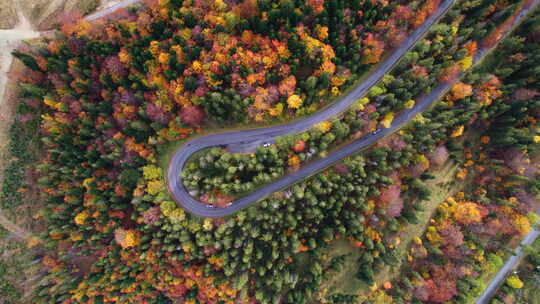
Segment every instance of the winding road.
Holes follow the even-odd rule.
[[[403,42],[401,46],[393,51],[384,62],[379,65],[362,83],[328,107],[307,118],[275,127],[256,129],[216,134],[194,138],[183,145],[176,151],[169,164],[167,175],[169,191],[177,204],[189,212],[198,216],[207,217],[221,217],[229,215],[253,203],[302,179],[318,172],[338,161],[368,147],[380,139],[398,130],[419,113],[423,111],[445,94],[459,80],[463,73],[454,81],[441,84],[417,101],[416,105],[411,109],[405,110],[395,117],[390,128],[380,129],[353,141],[349,144],[325,157],[309,163],[298,170],[254,191],[247,195],[233,201],[231,205],[225,208],[209,208],[189,194],[182,181],[181,172],[191,155],[203,149],[215,146],[234,145],[241,145],[252,146],[274,141],[277,136],[305,131],[314,125],[337,115],[344,111],[354,102],[363,96],[402,58],[429,29],[436,22],[450,9],[455,0],[444,0],[436,12],[431,16]],[[529,11],[537,6],[540,0],[536,0],[529,8],[524,8],[515,19],[513,24],[518,24]],[[473,60],[473,65],[481,60],[490,49],[480,49]]]

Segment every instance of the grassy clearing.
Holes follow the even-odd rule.
[[[525,288],[523,290],[523,296],[526,300],[527,301],[523,303],[536,304],[540,304],[540,288],[539,290],[540,285],[535,280],[534,284],[527,284]]]
[[[36,284],[41,264],[30,262],[35,258],[36,250],[27,248],[28,241],[33,238],[32,231],[42,231],[41,223],[34,218],[40,206],[38,192],[35,187],[35,175],[31,173],[40,156],[39,121],[35,119],[23,122],[19,119],[27,114],[31,114],[39,118],[35,110],[27,108],[19,102],[16,77],[23,67],[20,62],[14,61],[9,74],[11,76],[7,84],[3,102],[0,102],[0,261],[0,303],[28,303],[33,284]]]
[[[456,173],[457,165],[454,163],[449,161],[434,174],[437,178],[426,182],[427,186],[432,190],[430,201],[424,204],[425,209],[423,212],[418,224],[414,225],[409,225],[405,230],[400,233],[401,242],[397,248],[400,256],[405,256],[410,244],[414,237],[422,235],[428,225],[429,220],[431,219],[438,206],[450,196],[462,189],[463,184],[458,184],[454,186],[450,185],[454,178]],[[397,272],[386,269],[376,276],[376,282],[383,282],[392,280],[396,273]]]
[[[2,144],[0,148],[0,207],[3,211],[4,216],[16,224],[26,226],[22,229],[39,230],[39,223],[32,218],[40,207],[39,200],[39,192],[36,188],[36,177],[34,167],[41,156],[41,142],[39,137],[40,131],[39,113],[34,109],[19,101],[16,77],[11,77],[7,85],[4,101],[0,105],[0,112],[4,119],[0,121],[0,136]],[[10,75],[18,75],[23,67],[21,62],[14,62],[10,71]]]
[[[361,249],[356,248],[351,246],[347,240],[343,239],[338,239],[332,244],[328,250],[328,256],[330,261],[335,256],[348,255],[346,262],[347,267],[342,271],[333,276],[330,280],[326,282],[321,290],[330,294],[338,293],[347,294],[358,294],[360,290],[368,289],[368,285],[362,281],[356,278],[356,273],[359,266],[358,261],[362,253]]]
[[[40,260],[36,258],[37,248],[27,248],[25,243],[19,241],[18,237],[0,227],[0,303],[7,304],[22,304],[31,303],[31,295],[34,286],[39,283],[39,279],[43,276]]]
[[[403,261],[406,261],[407,248],[414,237],[421,235],[426,228],[429,221],[439,204],[454,193],[461,189],[462,184],[452,186],[450,181],[453,181],[457,167],[455,163],[449,161],[443,167],[432,173],[436,178],[426,182],[432,192],[431,200],[424,204],[425,210],[416,225],[410,225],[401,232],[399,234],[401,241],[397,248],[399,256],[403,257]],[[337,293],[355,295],[359,295],[360,302],[363,301],[362,296],[366,296],[370,290],[368,285],[356,278],[356,272],[359,267],[358,260],[363,250],[352,247],[347,240],[340,239],[334,242],[327,251],[328,258],[330,259],[337,256],[349,254],[344,270],[330,278],[323,285],[321,289],[324,293],[329,295]],[[391,281],[399,273],[398,266],[394,269],[387,267],[378,273],[375,278],[375,281],[378,286],[387,281]]]
[[[23,303],[18,301],[23,293],[23,289],[20,278],[24,277],[23,272],[21,260],[21,254],[23,251],[20,245],[8,240],[9,234],[8,232],[2,229],[4,231],[0,231],[0,303]]]

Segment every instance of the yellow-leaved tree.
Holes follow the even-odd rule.
[[[381,125],[385,127],[386,128],[390,128],[395,115],[393,112],[392,112],[385,114],[385,115],[382,121],[381,120]]]
[[[298,95],[294,94],[288,97],[290,98],[287,99],[287,103],[289,107],[293,109],[297,109],[300,108],[303,102],[303,100]]]

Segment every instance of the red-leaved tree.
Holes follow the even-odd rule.
[[[180,113],[180,117],[183,123],[185,123],[191,125],[199,125],[205,117],[205,113],[203,109],[199,106],[193,105],[189,105],[182,108]]]

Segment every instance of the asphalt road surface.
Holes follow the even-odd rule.
[[[136,4],[142,0],[124,0],[110,7],[95,13],[86,16],[84,19],[88,21],[93,21],[101,18],[115,12],[117,10],[121,8],[125,8],[132,5]]]
[[[200,150],[214,146],[229,145],[249,145],[254,142],[259,143],[274,142],[275,137],[307,130],[316,124],[336,116],[345,110],[354,102],[366,94],[370,88],[376,84],[423,36],[435,22],[447,12],[455,0],[444,0],[437,11],[432,15],[403,42],[401,46],[393,51],[383,63],[379,64],[375,70],[358,86],[331,105],[307,118],[290,123],[274,127],[217,134],[194,138],[179,148],[174,155],[169,165],[167,177],[169,190],[174,200],[187,211],[199,216],[208,217],[222,217],[233,213],[305,177],[323,169],[342,158],[351,154],[361,148],[367,147],[379,139],[392,132],[398,127],[400,122],[408,120],[421,110],[418,104],[409,115],[401,115],[396,118],[391,128],[382,130],[377,134],[362,137],[351,144],[331,154],[327,157],[310,163],[299,170],[253,192],[246,196],[233,201],[231,206],[224,208],[209,208],[189,194],[182,181],[181,172],[190,156]]]
[[[509,272],[515,268],[524,256],[524,253],[521,247],[519,247],[516,251],[514,255],[509,258],[480,296],[477,299],[476,304],[486,304],[490,303],[492,298],[498,289],[503,283]],[[540,3],[540,1],[536,0],[529,7],[522,10],[514,22],[511,28],[515,28],[524,18],[528,13],[534,11]],[[540,231],[533,229],[526,235],[520,244],[520,246],[530,245],[540,236]],[[535,212],[540,213],[540,209]]]
[[[524,253],[521,247],[519,247],[514,255],[510,257],[496,275],[495,277],[484,291],[482,295],[477,299],[476,304],[488,304],[498,289],[504,282],[509,272],[513,270],[518,264],[524,256]],[[540,235],[540,231],[534,229],[529,232],[521,242],[520,246],[531,245],[536,239]]]
[[[168,173],[169,187],[174,199],[184,208],[190,212],[200,216],[209,217],[220,217],[233,213],[246,206],[305,177],[320,171],[335,162],[373,144],[376,141],[400,128],[418,113],[423,111],[432,103],[440,98],[453,84],[442,84],[418,102],[415,107],[400,114],[393,122],[391,128],[383,129],[377,133],[362,137],[345,147],[318,161],[309,164],[293,174],[288,175],[274,183],[260,189],[245,197],[238,199],[229,208],[210,209],[191,197],[183,186],[180,176],[181,170],[191,155],[197,151],[211,146],[229,144],[246,145],[259,145],[265,142],[272,142],[276,136],[302,131],[343,111],[353,102],[366,93],[369,88],[377,83],[381,78],[426,32],[451,6],[453,2],[448,0],[439,9],[437,13],[429,19],[398,49],[361,84],[357,88],[330,107],[307,119],[287,125],[280,127],[223,134],[226,138],[222,140],[221,135],[209,136],[195,139],[189,142],[178,151],[172,159]],[[510,271],[516,267],[525,254],[520,247],[513,256],[509,258],[483,293],[477,300],[475,304],[487,304],[504,281]],[[99,19],[119,9],[135,4],[141,0],[125,0],[109,8],[86,17],[88,21]],[[525,236],[520,245],[523,246],[532,244],[540,235],[540,231],[534,229]],[[524,9],[516,19],[513,26],[520,23],[527,14],[538,6],[539,1],[535,1],[528,9]],[[475,64],[486,54],[487,49],[481,49],[475,58]],[[288,128],[292,126],[296,127],[292,131]],[[238,135],[243,139],[238,142]]]
[[[442,83],[420,99],[412,109],[405,110],[395,117],[390,128],[379,129],[376,131],[355,140],[346,146],[329,154],[328,156],[309,163],[293,173],[284,176],[280,179],[258,189],[243,197],[234,200],[231,206],[224,208],[210,208],[205,204],[192,197],[184,186],[181,177],[181,172],[191,155],[203,149],[215,146],[232,145],[249,145],[254,142],[260,144],[268,142],[274,142],[275,137],[307,130],[316,124],[336,116],[347,109],[354,102],[365,95],[402,57],[449,9],[456,0],[444,0],[437,11],[433,14],[403,42],[401,46],[393,51],[384,62],[377,66],[362,83],[328,107],[307,118],[286,124],[274,127],[216,134],[195,138],[182,145],[172,158],[167,172],[168,188],[174,200],[183,208],[193,214],[204,217],[221,217],[229,215],[278,191],[306,177],[314,174],[326,168],[332,164],[361,150],[371,145],[380,139],[394,132],[402,127],[419,113],[423,111],[445,94],[458,80],[462,75],[452,82]],[[476,63],[487,53],[487,49],[479,49],[472,63]],[[515,19],[514,24],[518,24],[530,10],[530,8],[521,12],[519,16]],[[530,7],[536,7],[540,0],[536,0]]]

